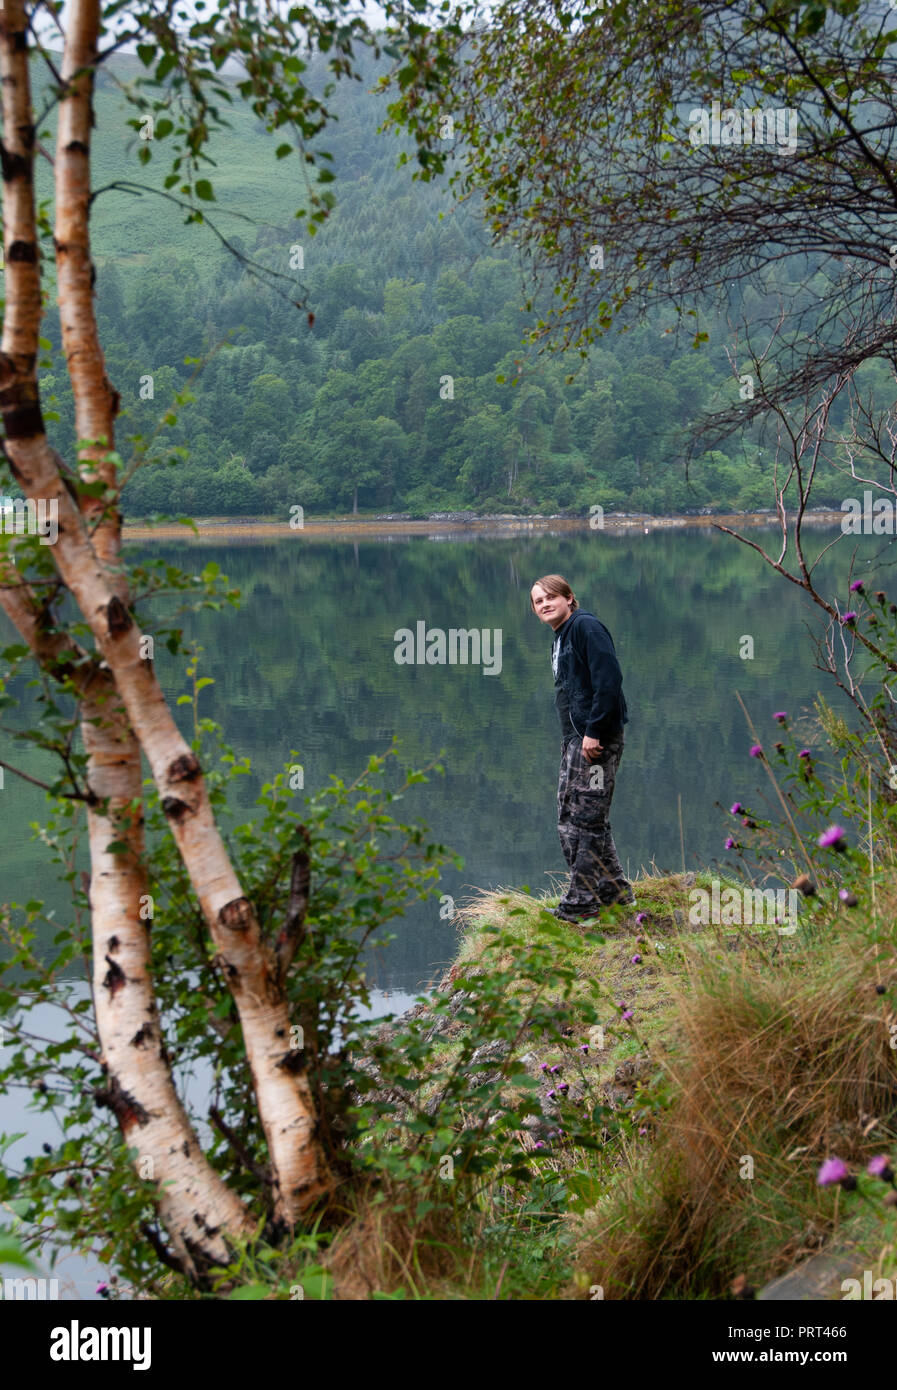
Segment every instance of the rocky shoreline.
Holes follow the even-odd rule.
[[[357,517],[305,519],[303,526],[295,529],[286,521],[245,518],[207,518],[196,521],[200,539],[248,539],[292,536],[301,540],[347,537],[355,540],[363,536],[380,539],[406,535],[424,535],[431,539],[456,538],[463,535],[496,536],[530,532],[553,533],[583,531],[622,532],[640,529],[648,533],[658,530],[726,526],[731,528],[777,526],[776,514],[772,509],[751,513],[712,513],[703,508],[699,513],[668,516],[619,512],[607,513],[601,527],[593,527],[589,518],[559,514],[523,516],[511,514],[478,514],[464,511],[435,513],[425,518],[414,518],[404,513]],[[125,540],[184,538],[185,527],[171,522],[153,526],[133,521],[124,526]],[[822,509],[805,514],[803,525],[829,527],[843,521],[843,512]]]

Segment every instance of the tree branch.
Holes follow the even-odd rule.
[[[307,827],[301,825],[296,828],[304,843],[303,847],[295,851],[292,857],[290,887],[285,921],[275,943],[275,954],[278,981],[283,987],[292,961],[305,933],[305,919],[309,899],[310,877],[310,835]]]

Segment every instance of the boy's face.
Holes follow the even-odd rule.
[[[562,595],[548,595],[541,585],[535,584],[531,591],[532,603],[537,616],[543,621],[549,624],[555,630],[565,622],[573,610],[570,600]]]

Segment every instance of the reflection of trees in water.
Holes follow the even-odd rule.
[[[540,893],[563,868],[554,822],[554,782],[560,749],[549,661],[550,635],[529,610],[529,586],[539,574],[558,571],[568,576],[583,606],[606,621],[618,647],[631,714],[613,818],[623,863],[680,867],[677,796],[681,793],[688,867],[721,853],[726,831],[713,803],[750,798],[759,781],[735,691],[740,691],[763,737],[773,710],[787,707],[796,717],[820,687],[838,704],[816,671],[804,623],[810,612],[802,596],[767,570],[747,549],[709,529],[686,532],[589,533],[432,543],[419,538],[304,544],[293,539],[250,544],[147,547],[147,553],[198,568],[215,559],[244,597],[240,610],[187,615],[184,635],[204,646],[203,671],[216,681],[202,693],[201,711],[219,720],[238,756],[249,754],[254,775],[233,782],[233,810],[245,819],[261,784],[299,753],[307,791],[326,786],[331,773],[352,781],[371,753],[383,751],[398,733],[404,762],[423,766],[445,747],[445,778],[435,775],[404,799],[401,816],[427,821],[435,836],[465,856],[465,869],[443,891],[463,894],[461,884],[527,884]],[[487,680],[479,668],[396,665],[394,633],[423,619],[429,627],[502,629],[502,672]],[[406,982],[426,976],[434,961],[448,958],[454,937],[451,924],[434,920],[430,906],[396,924],[401,938],[387,958]],[[160,678],[169,694],[186,688],[182,668],[159,643],[156,650]],[[8,896],[24,900],[31,890],[10,865],[36,863],[26,845],[19,856],[6,855]],[[841,550],[837,546],[820,564],[826,577],[841,573]],[[755,660],[739,660],[739,638],[754,636]],[[26,819],[43,817],[42,796],[36,789]],[[862,539],[860,557],[877,555],[880,540]],[[835,534],[818,532],[820,550]],[[188,729],[189,709],[175,713]]]

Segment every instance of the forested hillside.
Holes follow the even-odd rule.
[[[99,76],[98,124],[121,123],[121,140],[104,145],[93,209],[99,322],[111,379],[123,398],[117,443],[126,465],[147,454],[124,493],[126,514],[178,513],[287,517],[296,503],[311,515],[356,509],[427,514],[441,510],[589,512],[590,506],[661,513],[700,509],[751,509],[772,505],[770,441],[737,438],[683,466],[684,431],[702,410],[738,398],[739,386],[724,356],[731,330],[715,313],[694,328],[708,338],[698,346],[660,320],[608,332],[584,361],[537,356],[524,345],[526,289],[512,247],[494,247],[472,204],[454,205],[442,185],[411,182],[410,165],[397,169],[398,140],[377,133],[386,100],[372,91],[378,69],[369,61],[364,83],[339,83],[332,103],[340,119],[325,143],[334,160],[336,211],[315,238],[303,237],[293,214],[306,202],[299,154],[275,159],[278,140],[236,95],[228,135],[212,144],[217,201],[207,207],[215,226],[241,253],[271,271],[266,284],[226,251],[209,226],[185,225],[183,212],[166,196],[105,187],[116,180],[160,186],[168,165],[163,141],[150,162],[118,86],[141,70],[138,59],[121,55]],[[57,312],[50,309],[44,332],[54,346],[55,371],[45,374],[44,398],[57,413],[54,442],[66,458],[74,458],[72,391],[62,366]],[[790,292],[782,267],[770,267],[768,284],[746,289],[744,309],[754,316]],[[159,424],[195,368],[183,360],[202,356],[226,340],[195,378],[175,424]],[[815,502],[839,505],[857,486],[835,476],[816,491]],[[38,187],[49,191],[49,170],[41,168]]]

